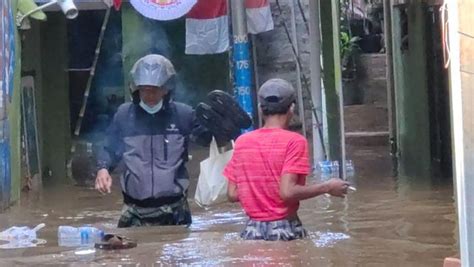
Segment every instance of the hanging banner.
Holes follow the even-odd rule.
[[[195,4],[196,4],[197,0],[131,0],[130,2],[135,9],[144,16],[151,19],[163,21],[171,20],[179,18],[183,16],[188,13]]]

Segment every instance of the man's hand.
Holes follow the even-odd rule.
[[[107,169],[102,169],[98,171],[95,184],[95,189],[102,193],[111,193],[112,179]]]
[[[348,190],[350,184],[347,182],[341,179],[337,178],[332,178],[325,183],[327,187],[327,193],[333,196],[338,197],[343,197],[347,194],[347,190]]]

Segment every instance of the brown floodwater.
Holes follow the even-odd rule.
[[[221,266],[442,266],[443,258],[457,254],[454,201],[452,186],[448,183],[435,182],[431,179],[424,182],[419,178],[390,178],[390,162],[385,155],[386,148],[356,148],[351,153],[358,174],[351,180],[358,191],[349,194],[345,200],[323,196],[302,202],[299,214],[310,235],[307,239],[289,242],[244,241],[238,237],[246,218],[238,205],[225,204],[205,210],[196,205],[190,199],[194,222],[189,228],[179,227],[157,227],[126,229],[115,229],[121,207],[121,198],[118,188],[111,195],[101,196],[90,188],[71,186],[46,187],[41,194],[24,198],[21,203],[0,216],[0,230],[16,225],[27,225],[32,227],[44,221],[46,227],[39,232],[39,238],[45,241],[35,247],[0,250],[0,266]],[[138,241],[138,248],[119,251],[100,251],[59,247],[57,240],[57,226],[62,225],[79,226],[83,224],[92,224],[109,232],[119,233]]]

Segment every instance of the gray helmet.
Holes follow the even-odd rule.
[[[131,84],[132,94],[138,90],[138,86],[145,85],[152,86],[163,87],[170,91],[174,90],[175,86],[175,77],[176,73],[174,68],[171,62],[166,58],[160,55],[153,54],[140,58],[134,65],[130,73],[132,80]]]

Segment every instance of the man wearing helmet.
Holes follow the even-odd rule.
[[[198,139],[205,143],[209,142],[212,137],[208,131],[197,123],[194,110],[190,106],[170,100],[170,93],[175,87],[175,71],[171,62],[163,56],[157,55],[149,55],[137,60],[131,71],[132,81],[131,88],[134,102],[122,104],[118,109],[108,130],[104,149],[98,154],[98,170],[96,180],[96,189],[103,193],[111,193],[112,178],[109,173],[119,161],[123,160],[126,169],[121,178],[121,186],[125,204],[117,227],[123,227],[157,225],[189,225],[191,221],[191,215],[186,196],[189,184],[189,179],[185,164],[188,159],[188,143],[190,139]]]

